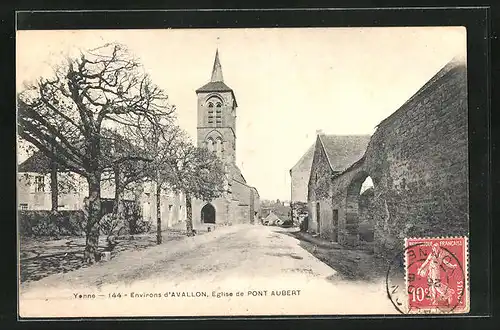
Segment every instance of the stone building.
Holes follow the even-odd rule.
[[[18,173],[17,196],[19,210],[26,211],[47,211],[52,209],[50,164],[50,160],[41,152],[36,152],[18,166]],[[86,179],[78,174],[60,169],[57,173],[58,187],[58,211],[76,211],[84,209],[84,200],[88,195],[88,185]],[[124,203],[133,203],[138,206],[143,220],[150,223],[152,229],[156,229],[156,190],[154,182],[149,181],[142,183],[134,183],[124,192]],[[160,208],[162,223],[162,229],[184,224],[186,217],[185,199],[183,195],[174,193],[167,189],[162,189],[160,197]],[[112,212],[112,207],[115,195],[115,188],[113,180],[103,180],[101,184],[101,196],[103,213]]]
[[[206,224],[218,224],[255,223],[259,213],[259,196],[258,191],[247,183],[236,163],[236,110],[238,106],[234,91],[225,84],[217,49],[215,56],[211,79],[208,83],[196,90],[198,115],[197,120],[197,143],[199,147],[205,147],[217,154],[224,163],[226,174],[226,191],[223,196],[212,201],[193,200],[193,227],[197,227]]]
[[[298,161],[289,171],[291,179],[291,203],[298,202],[307,202],[308,189],[308,185],[315,147],[315,144],[312,144],[309,148]]]
[[[362,157],[340,172],[335,173],[325,166],[325,154],[313,162],[313,169],[317,167],[318,177],[312,172],[309,184],[311,213],[309,230],[334,238],[337,234],[340,242],[356,245],[359,238],[359,225],[368,214],[374,223],[374,240],[378,251],[391,255],[403,247],[405,237],[415,236],[458,235],[468,234],[468,185],[467,72],[465,60],[459,57],[449,62],[395,112],[378,124]],[[373,183],[371,197],[360,198],[362,184],[369,177]],[[327,230],[338,222],[338,233]],[[320,208],[313,209],[319,198]]]
[[[339,241],[340,231],[344,225],[339,218],[339,210],[332,208],[332,199],[334,198],[336,191],[332,190],[332,182],[334,177],[348,168],[355,162],[362,158],[368,144],[370,137],[369,135],[328,135],[320,133],[317,137],[315,145],[312,164],[308,184],[308,199],[309,221],[307,227],[310,232],[316,233],[323,237],[328,238],[334,241]]]

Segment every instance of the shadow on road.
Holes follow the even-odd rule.
[[[293,231],[276,229],[275,232],[286,234],[299,240],[299,245],[318,259],[335,270],[337,274],[329,277],[326,279],[335,282],[339,280],[374,282],[386,277],[387,271],[389,267],[389,262],[369,252],[361,250],[350,249],[343,247],[338,243],[321,240],[317,238],[312,239],[297,230]]]
[[[299,259],[299,260],[303,259],[303,257],[296,255],[292,253],[265,253],[266,255],[280,257],[290,257],[294,259]]]

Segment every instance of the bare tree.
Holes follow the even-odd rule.
[[[103,139],[105,145],[108,144],[109,153],[103,153],[103,158],[109,167],[103,174],[102,182],[111,181],[114,183],[114,199],[112,216],[114,223],[121,224],[127,223],[124,212],[124,194],[128,187],[133,183],[142,183],[147,177],[148,163],[152,161],[141,148],[134,144],[134,141],[124,134],[120,134],[112,131],[106,130]],[[132,231],[135,227],[133,223],[128,222],[129,230]]]
[[[80,58],[68,58],[66,63],[56,68],[53,77],[40,79],[18,94],[18,123],[20,136],[32,144],[38,149],[57,162],[60,167],[81,175],[86,178],[89,190],[88,203],[88,217],[85,230],[86,234],[85,261],[91,263],[96,262],[99,233],[98,223],[101,215],[101,204],[100,200],[101,178],[104,169],[110,166],[102,160],[102,129],[107,126],[123,126],[134,125],[138,117],[143,117],[153,122],[158,121],[160,117],[169,116],[172,111],[165,93],[151,81],[150,77],[145,73],[137,60],[133,58],[123,45],[115,44],[107,44],[99,48],[82,52]]]
[[[154,183],[155,189],[156,211],[156,227],[157,245],[162,243],[161,195],[162,191],[172,189],[171,184],[173,174],[170,165],[170,161],[176,154],[175,149],[181,145],[181,141],[185,138],[184,132],[177,126],[172,118],[165,120],[155,123],[139,119],[136,126],[127,128],[127,136],[131,137],[136,145],[140,147],[144,151],[144,155],[152,160],[142,172],[150,182]]]

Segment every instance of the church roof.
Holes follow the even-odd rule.
[[[342,171],[344,170],[362,158],[370,140],[370,135],[333,135],[319,134],[318,138],[327,156],[329,164],[333,171]]]
[[[240,182],[241,183],[246,184],[246,181],[243,175],[242,174],[241,170],[239,168],[236,164],[232,164],[232,175],[233,179]]]
[[[212,71],[211,80],[206,84],[196,90],[196,93],[203,92],[231,92],[233,96],[234,101],[237,105],[236,99],[234,93],[232,89],[224,83],[221,63],[220,63],[218,50],[217,48],[216,52]]]
[[[224,83],[225,82],[219,81],[212,81],[197,89],[196,92],[232,92],[233,90]]]
[[[216,49],[216,53],[214,61],[213,69],[212,71],[211,82],[223,82],[223,77],[222,68],[220,63],[218,49]]]

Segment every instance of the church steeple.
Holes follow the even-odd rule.
[[[219,58],[218,48],[217,47],[216,51],[214,63],[212,72],[211,81],[212,82],[223,82],[223,78],[222,69]]]

